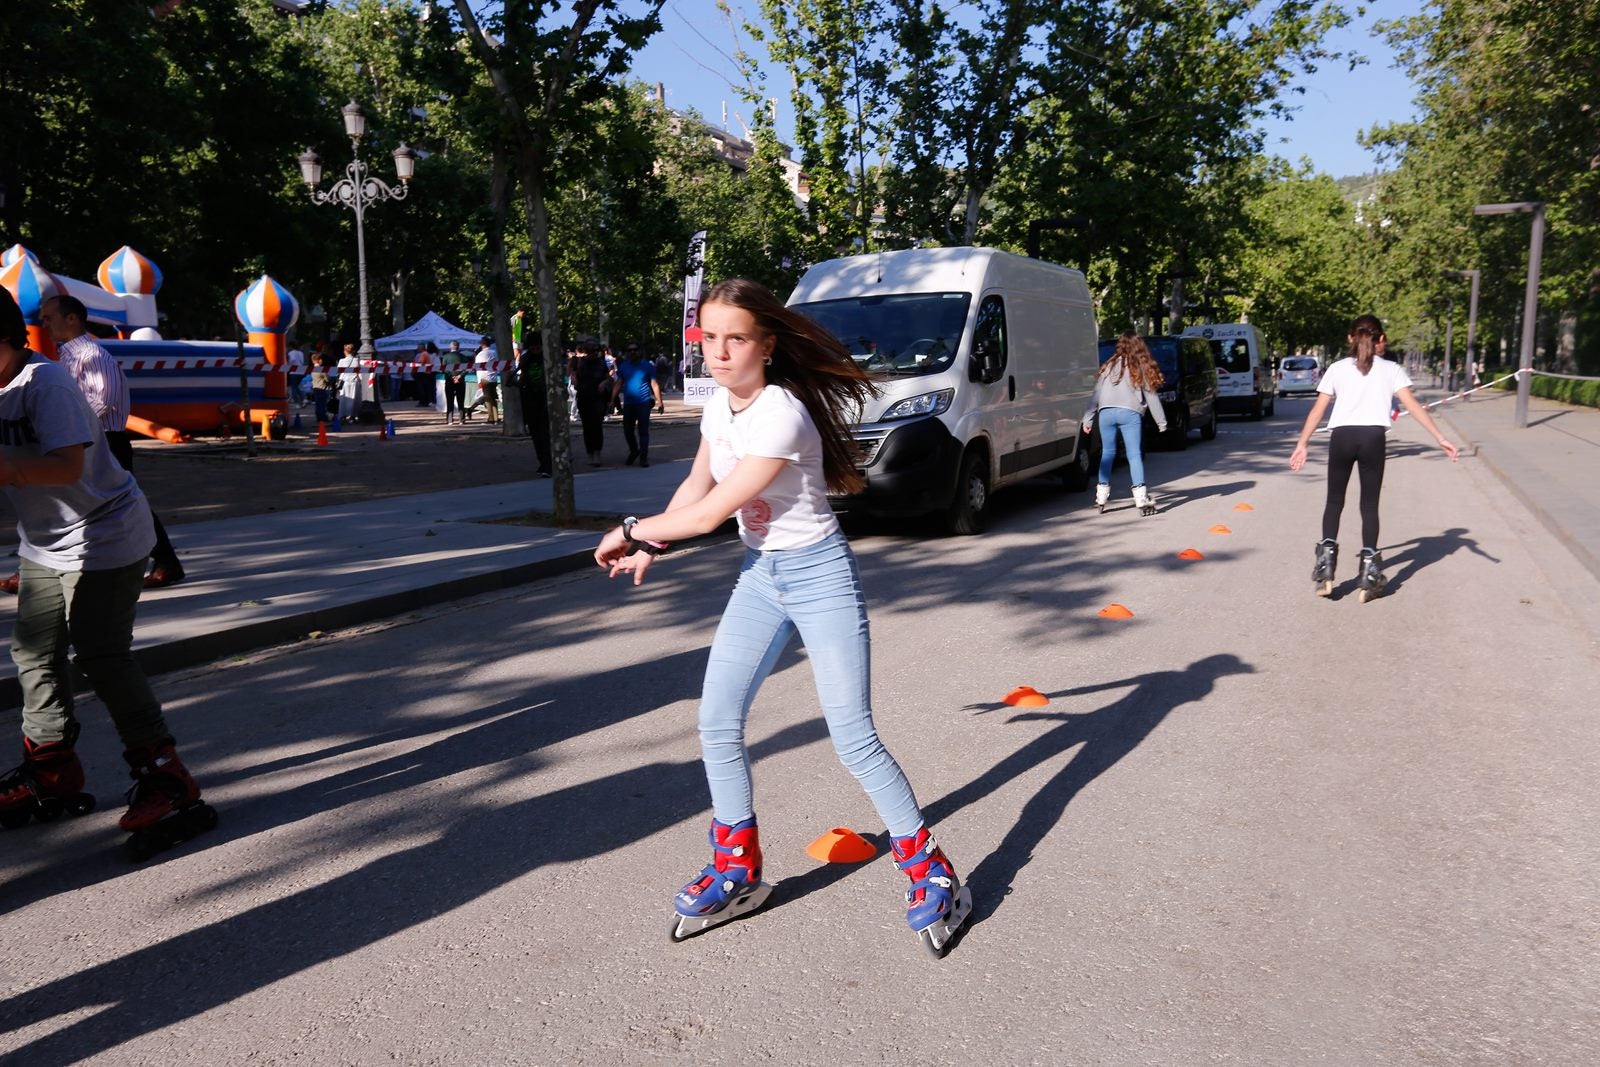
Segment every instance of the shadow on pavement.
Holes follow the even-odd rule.
[[[930,824],[935,826],[1041,764],[1080,744],[1082,748],[1028,801],[999,845],[965,876],[975,895],[971,924],[979,924],[995,913],[1041,842],[1056,827],[1068,805],[1083,788],[1135,749],[1174,709],[1205,700],[1222,677],[1255,672],[1253,667],[1231,654],[1218,654],[1196,661],[1185,669],[1164,671],[1046,694],[1052,700],[1132,687],[1130,692],[1098,710],[1084,714],[1065,712],[1023,712],[1011,715],[1005,723],[1059,722],[971,782],[925,807]],[[1009,707],[1002,703],[969,707],[983,714]]]
[[[1398,563],[1404,563],[1402,567],[1389,573],[1387,591],[1394,592],[1401,588],[1407,580],[1424,567],[1437,563],[1464,549],[1495,564],[1502,562],[1481,548],[1476,540],[1466,536],[1469,532],[1466,528],[1454,527],[1435,535],[1423,536],[1382,549],[1386,562],[1392,567]]]

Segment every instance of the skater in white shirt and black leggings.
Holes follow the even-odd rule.
[[[1380,356],[1387,343],[1381,322],[1373,315],[1363,315],[1353,321],[1349,330],[1350,356],[1335,363],[1321,379],[1316,400],[1306,419],[1289,464],[1296,473],[1306,464],[1308,443],[1331,402],[1333,409],[1330,426],[1328,489],[1313,574],[1316,594],[1324,597],[1332,594],[1337,558],[1338,529],[1352,469],[1359,468],[1362,545],[1360,559],[1360,599],[1363,603],[1382,594],[1385,583],[1379,550],[1379,504],[1386,454],[1386,434],[1391,422],[1391,400],[1397,398],[1454,461],[1459,450],[1443,436],[1424,407],[1416,400],[1403,367]]]

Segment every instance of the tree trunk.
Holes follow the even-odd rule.
[[[973,181],[969,180],[967,189],[962,243],[967,246],[971,246],[975,243],[981,210],[981,202],[984,190]]]
[[[399,332],[407,326],[405,308],[405,297],[409,280],[409,271],[403,268],[395,271],[390,280],[392,323],[394,332]]]
[[[530,151],[524,151],[518,160],[518,176],[523,192],[536,276],[538,309],[545,369],[546,398],[551,434],[553,478],[552,483],[553,515],[558,524],[572,523],[576,517],[575,489],[571,453],[571,436],[566,383],[567,371],[559,321],[558,295],[555,272],[550,256],[549,221],[543,181],[543,169]]]
[[[512,180],[508,147],[498,140],[492,150],[491,197],[492,223],[485,237],[490,267],[489,282],[491,302],[491,330],[498,359],[508,361],[512,359],[509,298],[510,281],[505,255],[505,229],[512,193]],[[508,386],[514,375],[501,372],[501,410],[504,417],[508,396],[514,391]],[[502,417],[501,435],[511,436],[521,432],[520,427],[513,431],[513,420]]]

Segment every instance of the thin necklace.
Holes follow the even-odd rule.
[[[730,395],[729,406],[731,415],[736,416],[749,408],[755,401],[754,397],[742,407],[735,409],[732,405],[731,393]],[[761,394],[758,390],[757,397]]]

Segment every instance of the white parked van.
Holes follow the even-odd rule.
[[[788,303],[828,328],[874,378],[882,394],[868,404],[854,430],[868,487],[861,494],[835,502],[840,511],[885,515],[942,514],[951,532],[976,533],[982,528],[990,494],[1002,486],[1054,470],[1076,488],[1088,483],[1090,454],[1079,428],[1097,369],[1097,332],[1091,301],[1082,272],[992,249],[960,247],[865,254],[817,264],[801,278]]]
[[[1257,330],[1251,323],[1192,326],[1185,329],[1182,335],[1203,337],[1210,342],[1216,368],[1218,385],[1217,410],[1226,413],[1245,414],[1256,419],[1274,414],[1276,392],[1271,370]]]

